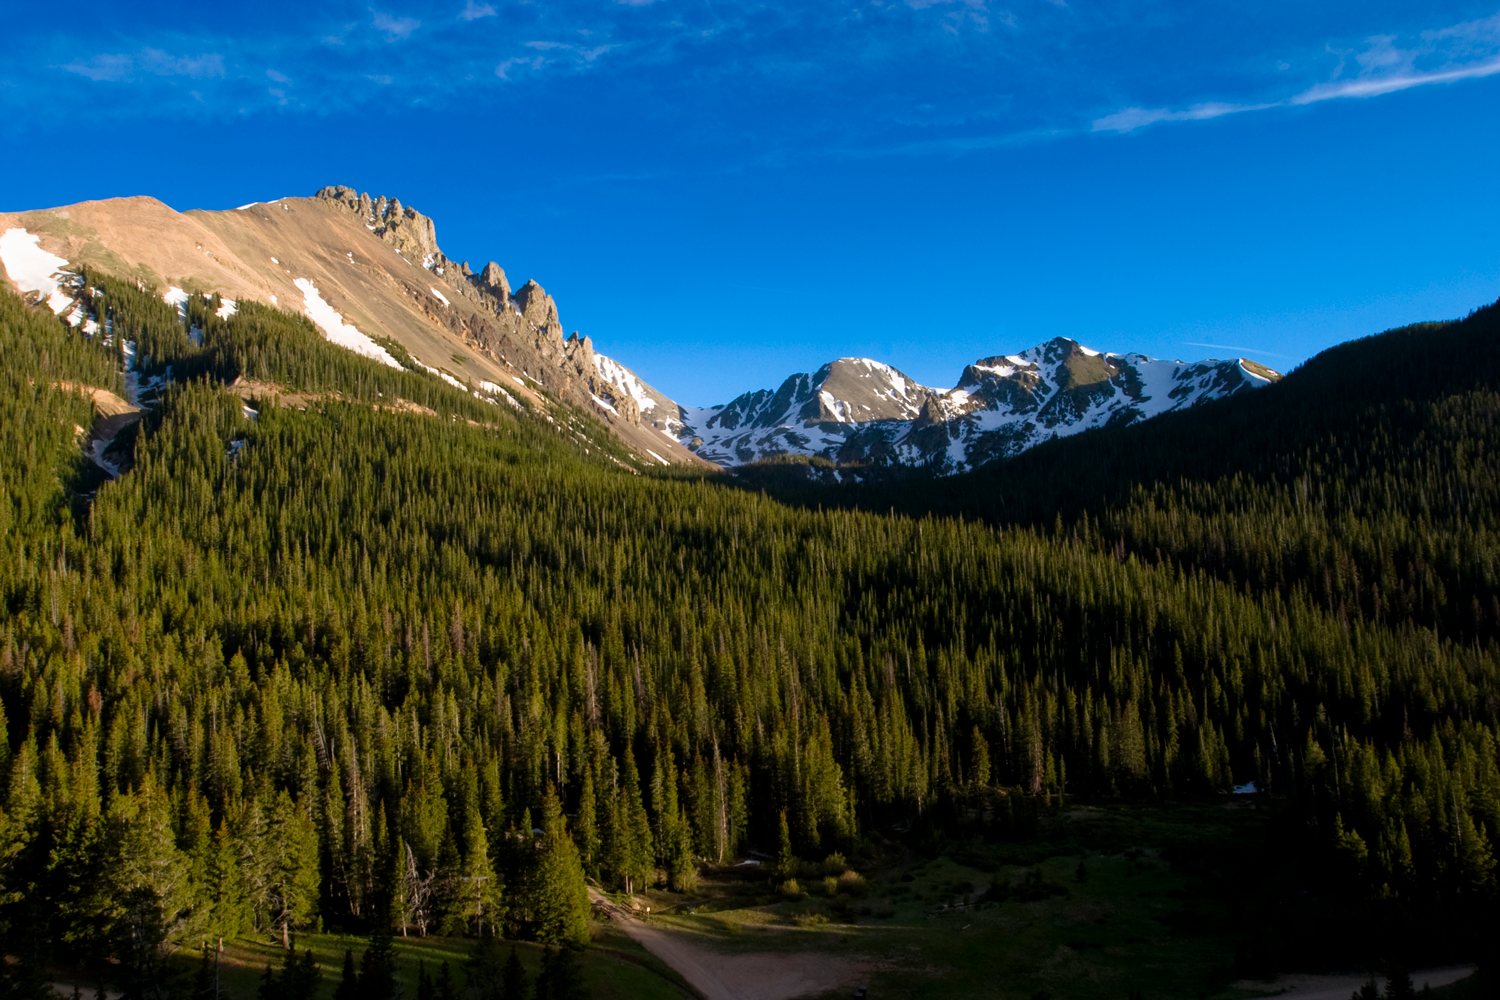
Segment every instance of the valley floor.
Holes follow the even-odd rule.
[[[592,889],[594,945],[582,955],[586,978],[594,1000],[775,1000],[852,995],[863,986],[871,998],[1000,998],[1006,1000],[1115,1000],[1136,994],[1156,1000],[1241,1000],[1279,995],[1294,1000],[1344,1000],[1368,979],[1367,971],[1234,980],[1234,885],[1253,876],[1249,859],[1264,836],[1266,813],[1256,802],[1236,798],[1216,804],[1068,806],[1045,818],[1032,841],[954,840],[923,855],[879,839],[874,853],[855,860],[860,878],[827,875],[840,864],[804,864],[794,896],[757,861],[706,867],[699,887],[689,895],[653,890],[629,896]],[[435,974],[445,961],[459,984],[473,943],[462,938],[396,938],[405,996],[415,996],[419,965]],[[226,944],[222,981],[230,998],[253,998],[266,965],[280,966],[284,954],[270,938],[243,937]],[[346,948],[359,955],[367,941],[347,935],[301,934],[295,946],[312,950],[323,972],[321,996],[332,996]],[[1414,984],[1460,998],[1472,965],[1414,972]],[[75,983],[91,998],[97,985],[85,975],[58,977],[58,994],[67,997]],[[514,945],[534,981],[542,950],[527,942]]]
[[[1368,979],[1367,971],[1234,981],[1236,932],[1230,912],[1237,861],[1263,837],[1265,814],[1252,802],[1233,801],[1218,805],[1070,807],[1054,818],[1036,841],[1021,843],[956,842],[929,858],[889,845],[856,892],[838,891],[833,879],[801,878],[797,899],[780,892],[763,864],[709,868],[697,892],[686,896],[661,891],[611,896],[593,892],[597,911],[680,974],[707,1000],[786,1000],[801,996],[848,996],[864,985],[872,998],[994,998],[1083,1000],[1127,997],[1239,1000],[1275,995],[1311,1000],[1344,1000]],[[1416,986],[1445,987],[1472,974],[1472,965],[1413,973]]]

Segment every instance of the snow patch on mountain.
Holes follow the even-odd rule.
[[[344,321],[343,317],[324,300],[313,282],[307,279],[299,278],[292,283],[304,294],[304,310],[314,324],[323,330],[328,340],[345,348],[398,369],[402,367],[387,351],[369,337]]]
[[[682,413],[683,408],[640,378],[636,373],[616,360],[595,352],[593,359],[600,378],[626,395],[633,401],[639,413],[642,425],[651,426],[666,433],[674,441],[678,440],[684,428]]]
[[[55,314],[60,314],[73,302],[72,298],[61,291],[58,285],[72,278],[59,273],[70,262],[40,248],[40,235],[31,234],[22,228],[11,228],[0,234],[0,262],[20,293],[35,292],[41,294]]]
[[[169,286],[166,292],[162,294],[163,301],[177,309],[180,322],[185,321],[187,314],[187,304],[190,297],[188,292],[175,286]]]

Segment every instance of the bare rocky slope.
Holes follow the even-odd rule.
[[[85,265],[142,282],[168,296],[217,292],[228,300],[255,299],[307,314],[335,341],[379,357],[379,339],[393,339],[433,373],[477,390],[503,391],[546,408],[553,397],[577,404],[600,420],[649,464],[709,464],[641,418],[635,397],[610,381],[598,362],[589,338],[563,332],[557,303],[533,280],[513,289],[503,269],[492,261],[477,271],[442,254],[432,220],[395,199],[374,198],[345,187],[328,187],[309,198],[285,198],[228,211],[176,211],[154,198],[137,197],[85,202],[59,208],[0,215],[0,258],[17,289],[63,313],[72,303],[60,275]]]

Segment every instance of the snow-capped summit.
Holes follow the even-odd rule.
[[[1060,336],[1017,354],[983,358],[965,367],[954,389],[927,388],[889,365],[867,359],[843,358],[823,366],[816,373],[792,375],[777,389],[748,392],[723,405],[704,408],[678,406],[654,390],[652,406],[641,405],[641,418],[695,450],[699,456],[727,467],[781,454],[820,456],[839,464],[920,465],[951,474],[1018,453],[1046,440],[1109,424],[1126,424],[1275,382],[1281,374],[1247,359],[1184,362],[1097,351]]]

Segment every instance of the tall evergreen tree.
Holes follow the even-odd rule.
[[[346,948],[339,982],[333,993],[333,1000],[360,1000],[361,996],[359,987],[358,974],[352,950]]]
[[[548,785],[542,807],[543,838],[534,854],[534,866],[526,881],[529,893],[532,931],[536,939],[549,946],[585,947],[589,941],[589,903],[582,865],[575,845],[568,833],[560,802],[554,789]]]

